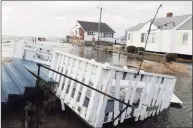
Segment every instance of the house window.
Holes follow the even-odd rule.
[[[109,36],[108,35],[107,33],[104,33],[104,36],[105,38]]]
[[[114,34],[110,33],[108,35],[109,38],[113,38],[112,34],[113,35]]]
[[[128,34],[128,40],[130,40],[130,38],[131,34]]]
[[[100,33],[100,38],[104,38],[104,33]]]
[[[156,41],[156,33],[150,33],[148,39],[148,43],[155,43]],[[147,39],[148,33],[142,33],[141,36],[141,43],[145,42]]]
[[[88,31],[87,35],[93,35],[93,32],[92,31]]]
[[[155,43],[156,41],[156,34],[154,32],[152,35],[152,43]]]
[[[103,36],[105,38],[113,38],[113,34],[111,33],[104,33]]]
[[[184,33],[183,36],[183,40],[182,44],[183,44],[187,45],[188,43],[188,33]]]
[[[142,33],[141,36],[141,43],[145,42],[145,33]]]

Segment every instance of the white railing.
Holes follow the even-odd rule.
[[[28,43],[24,42],[17,42],[17,43],[14,48],[14,56],[12,56],[16,58],[28,60],[40,63],[48,65],[51,65],[51,63],[53,52],[53,48],[51,47],[46,47],[45,45],[30,43],[29,41]]]
[[[124,66],[123,68],[112,66],[107,63],[99,63],[94,60],[90,60],[86,59],[73,55],[62,52],[57,51],[53,51],[51,47],[47,47],[44,45],[30,43],[26,43],[22,42],[15,45],[14,56],[18,58],[33,61],[51,66],[51,68],[57,71],[62,73],[96,89],[101,91],[114,97],[122,100],[127,103],[134,107],[129,107],[126,111],[122,113],[120,118],[119,118],[114,121],[114,125],[117,125],[120,120],[121,124],[125,119],[134,117],[135,121],[142,120],[150,116],[153,116],[159,113],[165,109],[169,107],[171,98],[173,93],[176,81],[175,77],[169,76],[156,74],[152,73],[148,73],[141,71],[139,75],[135,78],[137,71],[125,68]],[[115,101],[104,95],[88,88],[70,79],[64,77],[56,73],[50,72],[48,76],[58,82],[54,90],[57,97],[60,98],[63,111],[66,104],[85,120],[89,124],[94,127],[102,127],[103,124],[112,121],[126,106],[119,102]]]
[[[54,54],[51,66],[51,68],[66,75],[84,83],[107,94],[111,95],[118,99],[122,99],[124,102],[128,103],[132,106],[138,104],[136,108],[134,107],[129,107],[121,116],[121,117],[114,121],[114,125],[117,125],[119,121],[122,122],[128,118],[134,117],[135,121],[142,120],[150,116],[153,116],[158,113],[169,107],[176,81],[174,77],[170,76],[162,75],[151,73],[142,72],[135,78],[136,71],[124,68],[115,67],[110,65],[106,63],[104,64],[72,55],[65,53],[56,51]],[[125,105],[120,105],[121,103],[115,100],[110,107],[108,102],[112,102],[112,99],[102,94],[88,88],[69,79],[52,72],[50,72],[49,77],[53,79],[59,83],[54,90],[56,94],[61,100],[63,110],[65,109],[64,104],[68,105],[72,109],[85,120],[89,124],[94,127],[102,127],[103,124],[111,121],[119,114],[120,110],[124,109]],[[110,111],[106,111],[109,107],[114,109]]]

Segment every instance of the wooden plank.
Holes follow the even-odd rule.
[[[79,92],[81,85],[78,83],[76,86],[75,95],[74,93],[74,98],[70,99],[72,100],[70,103],[70,107],[75,108],[75,107],[77,103],[77,101],[76,101],[78,97]],[[81,68],[80,77],[77,78],[79,79],[77,80],[82,81],[84,77],[83,73],[84,74],[86,67],[90,64],[84,63],[86,62],[81,62],[80,67]],[[76,108],[75,111],[77,110]]]
[[[138,75],[135,80],[133,88],[132,87],[131,97],[129,101],[130,105],[134,104],[133,103],[136,92],[136,88],[139,81],[141,77],[141,75]]]
[[[171,85],[171,89],[169,90],[169,94],[166,104],[165,108],[168,108],[171,102],[171,98],[172,99],[175,86],[176,82],[176,79],[174,79],[173,81],[172,79]],[[182,103],[178,98],[178,101],[180,101],[179,104],[181,102]],[[177,100],[177,97],[176,98]]]
[[[167,80],[166,78],[166,84],[165,82],[164,87],[161,98],[160,99],[160,103],[159,107],[157,111],[157,115],[161,110],[162,108],[163,110],[164,100],[166,95],[166,91],[170,83],[168,78]]]
[[[168,85],[165,91],[165,92],[162,104],[160,111],[164,111],[162,110],[168,107],[165,105],[169,105],[168,102],[170,103],[171,97],[173,93],[173,90],[174,86],[173,86],[175,83],[176,82],[171,79],[168,79]]]
[[[62,110],[65,110],[65,105],[63,100],[59,100],[61,101],[61,106]]]
[[[158,96],[159,91],[161,82],[162,81],[162,77],[160,77],[159,76],[158,81],[155,85],[155,89],[153,97],[153,100],[151,106],[156,106],[157,108],[156,103]],[[153,112],[156,112],[156,109],[153,110],[148,113],[148,116],[153,115]]]
[[[158,90],[156,100],[154,104],[154,106],[158,106],[158,110],[159,108],[159,106],[161,102],[161,98],[163,94],[164,88],[164,84],[166,83],[166,79],[162,78],[163,79],[163,83],[161,84],[160,82],[157,87],[158,87],[158,88],[157,92]],[[154,116],[157,110],[156,110],[152,112],[152,116]]]
[[[99,99],[99,95],[96,91],[92,90],[91,91],[90,102],[89,102],[87,111],[86,116],[86,118],[84,119],[89,120],[90,117],[92,121],[93,117],[94,118],[95,113],[90,114],[92,113],[90,112],[96,112],[97,104]],[[97,90],[101,90],[101,88],[104,76],[105,76],[105,71],[103,71],[101,67],[97,67],[96,74],[96,81],[94,83],[93,88],[96,88]]]
[[[58,87],[56,92],[56,96],[60,97],[62,89],[62,85],[63,87],[65,77],[63,76],[61,76],[61,79],[59,83],[59,87]],[[69,57],[65,57],[65,59],[64,64],[65,62],[63,69],[62,74],[66,75],[67,67],[68,64],[70,59]]]
[[[105,111],[108,99],[110,98],[101,94],[100,97],[97,110],[96,113],[97,113],[96,117],[96,121],[94,123],[94,127],[102,127],[104,120],[105,115]],[[115,75],[115,71],[113,69],[109,71],[108,70],[108,74],[105,82],[103,85],[103,91],[107,93],[105,94],[110,94],[110,90],[112,83],[112,79],[113,79]],[[113,115],[113,112],[112,113]],[[112,120],[112,117],[111,118]]]
[[[108,113],[107,123],[108,122],[112,121],[113,113],[114,112],[112,112]]]
[[[142,108],[140,115],[140,120],[144,120],[147,108],[148,105],[151,99],[150,100],[151,97],[152,85],[153,87],[156,81],[156,77],[154,77],[156,76],[152,77],[149,84],[147,84],[147,90],[146,90],[144,102]]]
[[[159,107],[157,111],[156,112],[157,115],[159,112],[159,110],[161,106],[162,99],[164,92],[165,88],[167,85],[167,80],[168,79],[164,78],[163,84],[162,84],[160,92],[158,96],[158,101],[156,105],[157,106],[158,104]]]
[[[142,75],[148,76],[153,77],[151,76],[161,77],[175,79],[175,77],[173,76],[159,74],[151,73],[142,71],[141,70],[139,74]],[[127,72],[135,74],[137,73],[137,70],[129,69],[122,68],[113,66],[110,66],[110,68],[114,68],[114,70],[122,72],[120,71],[124,72]]]
[[[115,94],[115,98],[119,99],[120,95],[120,81],[123,77],[123,72],[116,72],[116,81]],[[119,111],[119,102],[118,101],[114,101],[114,119],[117,115],[118,117]],[[115,127],[118,123],[118,119],[116,119],[113,123],[113,124]]]
[[[101,63],[97,62],[87,59],[77,56],[66,53],[60,51],[56,51],[57,53],[65,55],[75,59],[77,59],[82,61],[93,65],[98,66],[105,69],[110,69],[109,65],[105,65]]]
[[[172,97],[170,102],[173,103],[174,103],[182,105],[183,103],[173,92]]]
[[[64,88],[63,89],[60,96],[60,99],[64,99],[65,104],[66,103],[65,99],[66,91],[67,88],[69,83],[71,80],[69,78],[65,78]],[[67,73],[67,76],[70,76],[72,69],[74,61],[73,57],[72,59],[71,57],[70,60],[69,64],[70,66]]]
[[[130,105],[133,105],[133,102],[135,97],[137,85],[141,77],[141,75],[137,75],[137,76],[134,81],[133,83],[132,81],[132,85],[133,85],[130,97],[129,102]],[[130,106],[127,110],[127,115],[131,115],[130,114],[132,110],[132,109]]]
[[[60,62],[61,60],[61,56],[63,55],[60,54],[58,55],[59,57],[57,61],[57,64],[55,70],[58,71]],[[56,80],[56,77],[57,73],[54,73],[54,75],[53,79]]]
[[[155,91],[155,85],[158,80],[158,77],[155,77],[155,80],[152,85],[150,91],[148,99],[149,99],[147,104],[147,108],[145,114],[145,118],[146,118],[150,115],[147,115],[151,112],[147,111],[149,106],[150,108],[151,106],[151,105],[154,93],[151,93]]]
[[[143,105],[147,95],[146,96],[147,91],[147,87],[149,83],[150,79],[150,77],[148,76],[143,76],[146,77],[145,82],[145,86],[142,91],[140,98],[139,107],[138,105],[137,111],[135,115],[135,121],[138,121],[140,115],[143,107]]]
[[[62,58],[60,63],[59,64],[59,68],[58,72],[62,73],[63,66],[62,68],[61,64],[62,65],[64,61],[64,55],[62,55],[62,57],[60,58]],[[59,82],[60,76],[62,75],[58,74],[56,76],[56,81]]]
[[[82,85],[82,89],[83,87],[81,94],[80,100],[78,104],[76,105],[75,109],[78,110],[78,107],[82,108],[85,98],[87,89],[88,88]],[[90,81],[90,75],[92,71],[93,65],[89,64],[87,68],[86,69],[88,68],[87,77],[85,79],[84,84],[88,85]],[[85,114],[83,111],[80,111],[80,115],[84,120]]]
[[[134,75],[129,73],[127,73],[126,76],[125,81],[126,79],[128,83],[127,86],[128,84],[126,91],[126,93],[124,101],[126,103],[128,103],[131,93],[132,85],[132,83],[134,79]],[[125,119],[126,115],[126,111],[125,110],[121,116],[121,118],[120,122],[122,123]],[[127,105],[123,105],[123,110],[126,106]]]
[[[66,102],[69,103],[70,101],[70,97],[71,99],[72,92],[75,82],[76,81],[71,80],[71,82],[68,94],[66,96]],[[74,80],[77,74],[77,70],[79,66],[80,62],[79,60],[75,60],[75,62],[74,73],[71,75],[70,75]]]

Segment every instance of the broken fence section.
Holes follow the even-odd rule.
[[[165,109],[169,107],[171,99],[175,85],[176,80],[174,77],[149,73],[140,73],[136,78],[135,75],[137,72],[132,70],[110,66],[110,65],[106,63],[104,64],[72,55],[56,51],[53,56],[51,67],[54,70],[79,81],[95,89],[99,90],[104,93],[108,94],[129,104],[132,107],[128,107],[127,110],[122,113],[121,116],[114,121],[114,125],[117,125],[119,121],[122,122],[126,119],[134,117],[136,121],[141,120],[159,113]],[[53,79],[59,83],[55,88],[55,92],[57,96],[61,99],[62,107],[65,110],[64,104],[68,105],[72,109],[85,120],[89,124],[94,127],[102,127],[103,124],[107,122],[111,122],[115,117],[119,115],[120,111],[124,109],[126,105],[121,103],[118,101],[108,97],[101,93],[99,93],[79,83],[61,75],[51,71],[49,77]]]

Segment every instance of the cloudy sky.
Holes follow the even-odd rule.
[[[44,36],[61,37],[65,37],[69,33],[71,28],[75,25],[77,19],[78,20],[91,21],[98,22],[99,16],[99,9],[97,6],[103,7],[102,18],[102,22],[106,23],[113,28],[116,32],[116,37],[124,36],[124,30],[140,22],[145,22],[153,17],[159,5],[162,4],[162,7],[158,13],[157,17],[165,17],[167,12],[173,12],[173,16],[188,14],[192,14],[192,2],[190,1],[155,1],[156,2],[150,1],[145,2],[137,1],[93,1],[49,1],[40,2],[36,1],[2,1],[2,29],[3,35],[24,36]]]

